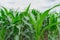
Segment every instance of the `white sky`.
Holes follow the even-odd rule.
[[[0,5],[10,8],[18,9],[22,10],[23,9],[29,5],[30,2],[31,4],[31,8],[30,6],[31,9],[34,8],[42,11],[46,9],[51,7],[52,6],[56,4],[59,4],[60,0],[0,0]]]

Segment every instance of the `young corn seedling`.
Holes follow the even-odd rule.
[[[43,38],[43,39],[41,37],[44,37],[44,35],[43,35],[45,33],[46,30],[51,32],[52,27],[54,30],[53,31],[55,31],[57,26],[56,25],[60,24],[60,22],[57,22],[56,17],[54,16],[54,14],[51,14],[51,15],[49,13],[53,8],[60,6],[60,4],[53,6],[53,7],[45,11],[43,13],[41,13],[38,10],[33,9],[31,11],[29,9],[30,8],[30,3],[26,10],[22,12],[15,11],[11,9],[9,10],[8,9],[2,6],[2,8],[0,8],[0,40],[41,40],[42,39],[42,40],[46,40],[45,38]],[[44,20],[47,19],[46,22]],[[45,34],[45,35],[48,35],[48,34]],[[45,23],[47,24],[46,26]],[[48,17],[50,17],[48,18]],[[48,36],[47,37],[48,38]],[[47,40],[49,40],[47,39]],[[49,15],[50,15],[50,16]],[[45,23],[44,22],[45,22]],[[44,23],[44,24],[43,24]],[[45,26],[44,25],[45,25]],[[44,27],[43,27],[44,26]],[[43,28],[42,28],[43,27]]]
[[[43,24],[42,24],[47,15],[48,15],[49,11],[56,7],[60,6],[60,4],[59,4],[57,5],[56,5],[53,7],[49,9],[42,13],[44,14],[40,15],[38,14],[40,13],[37,13],[38,17],[37,15],[37,21],[36,19],[34,15],[35,14],[29,13],[29,15],[30,21],[33,26],[36,33],[35,34],[35,40],[40,40],[41,30]],[[54,25],[59,24],[60,24],[60,23],[53,23],[46,26],[49,27]],[[45,31],[45,29],[48,29],[46,28],[42,29]]]

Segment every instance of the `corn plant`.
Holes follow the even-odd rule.
[[[0,40],[48,40],[50,38],[51,40],[53,40],[53,38],[51,38],[51,36],[53,36],[53,34],[55,35],[55,34],[58,34],[57,32],[58,32],[58,26],[57,25],[60,24],[60,22],[57,21],[58,18],[57,17],[55,17],[55,14],[52,14],[53,13],[49,14],[50,11],[54,8],[60,6],[60,4],[56,5],[49,9],[47,9],[47,10],[41,13],[41,12],[35,9],[32,9],[31,10],[29,9],[30,8],[30,3],[29,6],[23,12],[20,12],[12,9],[8,9],[2,6],[1,6],[2,8],[0,8]],[[49,35],[51,35],[50,37]],[[53,33],[53,32],[55,32]],[[46,34],[46,33],[48,33]],[[45,38],[45,37],[47,37]],[[58,16],[58,15],[57,15]],[[54,33],[55,33],[55,34]],[[52,35],[51,34],[52,34]]]
[[[40,35],[42,31],[41,30],[43,24],[42,24],[44,20],[47,16],[49,12],[49,11],[58,6],[60,6],[60,4],[57,5],[47,10],[40,15],[39,14],[37,11],[37,18],[35,18],[35,15],[31,13],[29,13],[29,15],[30,21],[33,26],[36,33],[35,34],[35,38],[36,36],[35,40],[39,40],[40,39]],[[48,27],[58,24],[60,23],[55,22],[57,23],[52,23],[46,26],[43,30],[46,31],[44,30],[48,29]]]

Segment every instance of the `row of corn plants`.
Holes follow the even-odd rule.
[[[56,12],[52,12],[50,13],[51,10],[59,6],[60,6],[60,4],[58,4],[54,6],[53,7],[48,9],[43,12],[41,12],[35,9],[31,9],[30,11],[29,7],[30,9],[30,3],[29,5],[25,10],[21,12],[22,11],[19,12],[18,10],[8,9],[2,6],[1,5],[0,12],[0,40],[60,40],[60,28],[59,30],[60,26],[60,24],[59,26],[60,22],[57,20],[60,20],[59,17],[60,19],[60,14],[59,16],[60,13]]]

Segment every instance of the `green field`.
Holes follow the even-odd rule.
[[[48,9],[43,12],[41,12],[35,9],[30,9],[30,3],[27,8],[23,11],[22,12],[17,10],[12,9],[8,9],[5,7],[1,6],[0,11],[0,40],[60,40],[60,22],[58,21],[60,17],[60,12],[52,12],[50,13],[51,10],[59,6],[60,6],[60,4],[58,4]]]

